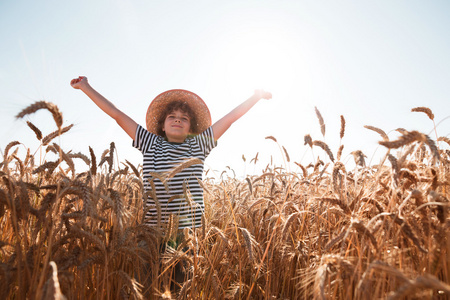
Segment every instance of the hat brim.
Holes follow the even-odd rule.
[[[197,126],[198,132],[190,132],[194,134],[198,134],[204,131],[212,125],[211,116],[208,108],[206,104],[199,96],[192,92],[180,89],[172,89],[164,92],[155,97],[153,101],[149,105],[146,116],[146,122],[147,130],[152,133],[157,134],[158,122],[159,119],[166,106],[170,103],[177,100],[185,102],[194,112],[197,122]]]

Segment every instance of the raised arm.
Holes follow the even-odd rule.
[[[228,129],[232,124],[250,110],[259,100],[264,99],[271,99],[272,97],[271,93],[261,90],[256,90],[254,94],[248,99],[242,103],[222,118],[213,124],[212,127],[215,139],[218,140]]]
[[[82,90],[100,109],[101,109],[107,114],[115,120],[130,137],[134,140],[137,127],[137,123],[121,111],[112,103],[91,87],[87,80],[87,77],[81,76],[72,80],[70,83],[73,88]]]

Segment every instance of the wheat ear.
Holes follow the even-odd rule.
[[[362,167],[365,167],[365,159],[366,155],[360,150],[355,150],[357,151],[353,151],[349,154],[352,154],[354,158],[356,164]]]
[[[346,123],[345,119],[343,115],[341,115],[340,118],[341,123],[340,130],[340,138],[341,140],[344,136],[345,132]]]
[[[128,274],[121,270],[120,270],[118,271],[117,271],[121,278],[124,280],[125,284],[131,291],[134,296],[135,299],[144,299],[143,295],[142,294],[142,285],[136,281],[136,279],[130,277]]]
[[[304,136],[304,145],[309,145],[312,149],[313,144],[312,143],[312,139],[310,135],[308,134]]]
[[[337,153],[337,160],[339,161],[341,159],[343,148],[344,150],[344,146],[343,144],[339,146]]]
[[[386,133],[382,130],[376,127],[368,125],[365,125],[364,128],[374,131],[380,135],[383,139],[383,141],[389,141],[389,138]]]
[[[301,168],[303,175],[303,176],[305,179],[308,175],[308,173],[305,167],[301,164],[297,162],[294,163]]]
[[[284,146],[281,147],[283,148],[286,158],[287,162],[290,162],[290,158],[288,153]]]
[[[313,145],[318,146],[324,150],[328,155],[331,161],[334,162],[334,158],[333,154],[330,149],[326,143],[321,141],[315,140],[314,142],[313,140]]]
[[[443,141],[447,143],[449,146],[450,144],[450,139],[446,137],[440,137],[436,140],[439,141]]]
[[[320,126],[322,135],[325,136],[325,134],[326,130],[324,121],[322,116],[320,112],[317,108],[316,106],[315,108],[315,112],[317,117],[319,121]]]
[[[92,175],[96,175],[97,170],[96,157],[94,152],[92,148],[89,145],[89,150],[91,158],[91,166],[90,171]]]
[[[431,289],[441,291],[446,294],[446,298],[450,296],[450,285],[440,280],[434,276],[429,274],[425,274],[424,276],[420,276],[413,280],[408,281],[396,291],[389,294],[389,296],[387,299],[391,300],[396,299],[401,299],[408,298],[415,295],[416,292],[419,291],[423,292],[423,290],[427,289]]]
[[[326,264],[321,264],[317,270],[316,273],[314,280],[314,287],[313,289],[315,297],[313,298],[324,300],[328,299],[325,294],[325,284],[327,280],[328,267],[329,267],[328,263],[324,263]]]
[[[417,131],[412,131],[408,132],[408,131],[402,135],[399,139],[392,141],[380,141],[379,144],[384,146],[389,149],[395,148],[395,149],[411,143],[416,141],[420,142],[424,142],[428,141],[426,135],[421,133]]]
[[[75,175],[75,166],[73,161],[70,156],[69,156],[60,148],[58,144],[54,143],[53,146],[58,152],[61,156],[61,160],[64,160],[67,164],[72,172],[73,175]]]
[[[28,125],[30,129],[32,129],[34,133],[35,133],[38,140],[41,140],[42,138],[42,133],[34,124],[29,121],[27,121],[27,125]]]
[[[70,125],[65,127],[61,129],[60,127],[60,129],[49,134],[42,139],[42,143],[44,146],[49,144],[49,142],[58,136],[63,135],[61,134],[65,133],[71,129],[74,125],[72,124]]]
[[[375,237],[374,236],[370,231],[370,230],[365,227],[362,221],[353,219],[351,222],[351,226],[356,229],[356,231],[363,235],[368,236],[377,253],[379,252],[378,244]]]
[[[115,143],[113,142],[110,143],[109,155],[107,159],[107,161],[109,165],[109,173],[113,172],[112,171],[114,157]]]
[[[339,171],[342,170],[342,171],[345,175],[346,171],[344,164],[340,162],[336,162],[333,169],[332,176],[333,186],[334,186],[336,190],[338,186],[338,179]]]
[[[131,163],[127,160],[124,161],[127,163],[127,164],[132,170],[136,177],[140,177],[140,173],[136,167]]]
[[[52,103],[44,101],[39,101],[27,107],[18,114],[17,113],[16,118],[22,118],[26,115],[31,114],[41,109],[46,109],[51,112],[54,120],[58,128],[61,128],[63,122],[62,113],[61,113],[56,105]]]
[[[351,211],[348,205],[341,200],[340,199],[324,197],[319,197],[321,198],[315,198],[315,200],[320,201],[326,202],[330,203],[334,205],[338,205],[347,215],[351,214]]]
[[[68,153],[67,156],[71,158],[78,158],[84,161],[85,164],[89,166],[91,163],[91,161],[87,156],[80,152],[76,153]]]
[[[394,220],[394,222],[400,226],[402,230],[406,237],[407,237],[415,244],[418,249],[424,253],[428,253],[428,251],[421,246],[419,240],[413,232],[411,228],[407,222],[402,218],[396,215],[390,215]]]
[[[4,160],[6,161],[8,157],[8,153],[11,148],[20,144],[21,143],[17,141],[13,141],[9,143],[8,144],[5,148],[4,153]]]
[[[193,165],[200,164],[203,162],[198,158],[193,157],[185,161],[177,166],[171,170],[167,172],[166,176],[166,180],[171,178],[183,170]]]
[[[253,263],[254,261],[252,246],[252,244],[256,242],[250,233],[246,228],[242,227],[240,229],[244,238],[245,243],[250,261]]]
[[[50,261],[51,271],[51,276],[49,280],[48,279],[49,284],[47,287],[46,291],[43,298],[46,299],[54,299],[63,300],[67,298],[62,294],[60,287],[60,284],[58,278],[58,272],[56,263],[54,261]]]
[[[274,141],[275,142],[277,142],[276,138],[272,136],[268,136],[264,138],[266,139],[270,139]]]
[[[434,120],[434,115],[431,109],[426,107],[415,107],[417,108],[413,108],[412,107],[411,112],[422,112],[426,114],[431,120]]]

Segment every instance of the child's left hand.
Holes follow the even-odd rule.
[[[259,99],[270,99],[272,98],[272,94],[269,92],[265,91],[261,89],[257,89],[259,90],[255,90],[255,96]]]

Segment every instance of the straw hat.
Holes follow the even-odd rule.
[[[146,118],[147,131],[157,134],[158,119],[168,104],[176,100],[184,101],[193,111],[196,117],[198,130],[197,134],[202,132],[212,125],[210,112],[204,101],[196,94],[186,90],[178,89],[172,89],[164,92],[155,97],[155,98],[148,107]]]

